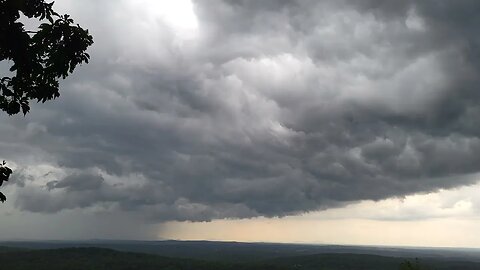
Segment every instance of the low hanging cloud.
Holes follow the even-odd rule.
[[[206,1],[194,1],[190,11],[196,22],[183,25],[166,20],[152,11],[155,0],[135,6],[128,1],[104,1],[100,6],[91,0],[78,3],[67,1],[58,4],[92,32],[95,39],[91,62],[63,83],[62,97],[57,101],[35,107],[27,118],[2,116],[0,151],[20,169],[23,179],[11,197],[19,210],[50,213],[77,208],[131,212],[156,221],[285,216],[338,206],[361,200],[376,200],[473,184],[480,169],[480,149],[479,51],[480,1],[218,1],[214,5]]]

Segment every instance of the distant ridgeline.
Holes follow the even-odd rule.
[[[431,256],[420,258],[348,253],[324,253],[318,252],[323,248],[328,251],[328,246],[237,243],[162,241],[155,242],[119,241],[121,242],[6,242],[0,243],[0,269],[17,270],[46,269],[50,270],[63,269],[75,270],[79,269],[99,270],[140,269],[145,270],[152,269],[194,269],[198,270],[207,269],[240,269],[244,270],[253,269],[314,269],[337,270],[420,270],[424,269],[435,270],[480,270],[480,262],[445,256]],[[160,251],[166,247],[170,247],[170,253]],[[150,254],[138,252],[141,248]],[[97,246],[110,246],[110,248],[101,248]],[[347,247],[342,247],[347,251],[352,251]],[[316,250],[317,254],[307,254]],[[130,249],[137,252],[125,252]],[[166,253],[171,256],[160,256]],[[179,256],[173,257],[174,252]],[[342,248],[337,246],[337,251]]]

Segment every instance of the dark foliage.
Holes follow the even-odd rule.
[[[6,167],[6,164],[4,160],[3,163],[0,164],[0,186],[2,186],[3,182],[8,181],[12,171],[10,168]],[[0,193],[0,201],[5,203],[6,199],[5,195],[1,192]]]
[[[205,260],[167,257],[149,254],[122,252],[101,248],[73,248],[38,250],[27,250],[4,248],[0,248],[0,260],[4,268],[9,270],[46,269],[50,270],[61,269],[67,269],[71,270],[82,269],[99,270],[103,269],[113,270],[140,269],[144,270],[151,269],[167,269],[188,270],[192,269],[219,270],[284,270],[288,269],[307,270],[321,269],[328,270],[402,270],[406,269],[415,270],[431,269],[436,270],[479,270],[480,263],[442,259],[423,259],[425,266],[421,266],[419,260],[406,261],[402,258],[360,254],[321,254],[305,256],[283,257],[274,259],[251,262],[244,262],[224,260]]]
[[[422,266],[419,262],[418,258],[416,258],[414,262],[408,260],[401,263],[399,269],[402,270],[428,270],[429,268]]]
[[[43,0],[0,0],[0,61],[7,61],[11,63],[9,76],[0,75],[0,109],[11,115],[21,112],[25,115],[30,109],[30,101],[44,102],[59,97],[59,79],[67,77],[79,64],[88,63],[89,56],[86,52],[87,48],[93,44],[93,39],[87,30],[83,29],[71,19],[69,15],[60,15],[52,9],[53,3],[47,3]],[[38,19],[41,23],[37,31],[28,31],[20,20],[22,14],[29,19]],[[3,162],[0,168],[0,185],[7,180],[12,172]],[[6,198],[4,194],[0,192],[0,201],[4,202]]]
[[[77,65],[88,62],[89,56],[86,52],[87,48],[93,44],[93,38],[87,31],[76,25],[69,15],[59,15],[52,9],[53,3],[47,3],[43,0],[0,0],[0,61],[9,60],[13,63],[9,69],[14,75],[10,77],[2,77],[0,83],[1,90],[0,101],[0,109],[11,115],[21,112],[25,114],[30,110],[29,101],[34,100],[43,102],[59,97],[59,79],[67,77],[69,73],[73,72]],[[21,14],[41,21],[38,31],[27,31],[23,23],[19,21]]]
[[[53,270],[58,269],[66,269],[73,270],[78,269],[103,270],[116,270],[139,269],[145,270],[152,269],[188,270],[192,269],[201,270],[229,269],[242,270],[250,269],[254,270],[267,269],[277,270],[290,269],[278,266],[265,264],[245,264],[221,262],[217,262],[179,258],[173,258],[137,253],[129,253],[119,252],[107,249],[93,248],[70,248],[66,249],[31,251],[0,253],[0,259],[3,268],[12,270],[43,269]]]

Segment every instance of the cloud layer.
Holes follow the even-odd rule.
[[[130,212],[155,221],[284,216],[333,207],[361,200],[377,200],[475,183],[480,167],[480,145],[478,121],[480,117],[479,74],[479,1],[219,1],[214,4],[196,0],[189,10],[157,5],[155,1],[142,1],[143,5],[135,5],[129,1],[104,1],[100,4],[91,1],[67,1],[57,4],[91,31],[95,39],[91,62],[63,83],[62,97],[57,101],[35,106],[27,117],[2,117],[0,150],[4,158],[15,163],[17,185],[12,192],[16,208],[27,211],[51,213],[75,208]],[[154,8],[172,9],[189,22],[174,21]]]

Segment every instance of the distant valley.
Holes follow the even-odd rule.
[[[200,241],[115,241],[93,240],[91,241],[18,241],[0,242],[0,261],[3,268],[11,270],[34,269],[112,269],[265,269],[313,269],[346,270],[350,269],[387,270],[397,270],[402,262],[417,260],[428,269],[450,270],[457,269],[467,270],[480,269],[480,251],[473,249],[443,249],[345,246],[293,244],[255,243]]]

